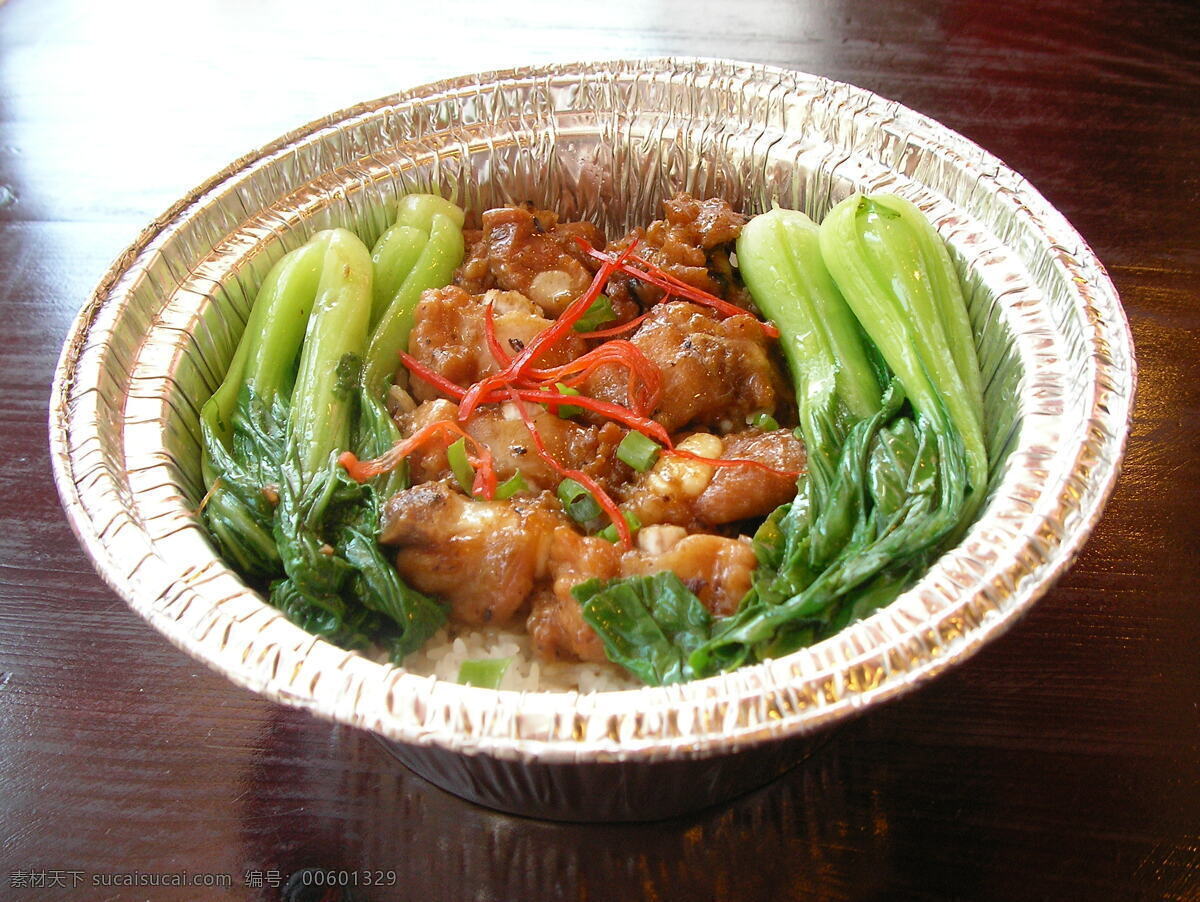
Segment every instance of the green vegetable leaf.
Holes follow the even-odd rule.
[[[428,232],[411,226],[395,223],[385,231],[376,243],[371,252],[373,267],[373,287],[372,328],[378,323],[416,263],[429,238]]]
[[[288,402],[294,379],[294,365],[307,326],[331,232],[322,232],[301,248],[286,255],[272,267],[257,295],[244,332],[222,384],[201,409],[202,475],[209,496],[203,510],[204,522],[222,554],[243,574],[253,579],[267,579],[280,574],[281,563],[272,535],[275,508],[268,494],[273,491],[284,449]]]
[[[203,474],[209,494],[202,517],[222,554],[245,575],[270,585],[270,600],[295,623],[348,649],[383,644],[395,663],[420,646],[446,621],[440,604],[405,585],[377,542],[381,491],[400,486],[403,472],[363,486],[350,479],[336,457],[350,446],[351,434],[361,457],[377,456],[400,437],[382,401],[398,347],[421,291],[444,284],[462,256],[462,211],[440,197],[420,195],[402,200],[396,224],[369,253],[356,236],[343,229],[324,231],[277,263],[262,285],[224,381],[202,410]],[[377,317],[380,321],[368,358],[368,329]],[[385,269],[378,291],[373,291],[374,269]]]
[[[446,612],[442,605],[405,584],[396,569],[385,557],[377,539],[376,530],[377,516],[372,516],[370,522],[344,529],[339,538],[339,551],[354,570],[354,596],[367,609],[384,615],[392,624],[385,635],[392,663],[400,664],[404,657],[420,648],[446,622]],[[374,511],[375,505],[360,507],[360,511]]]
[[[870,600],[896,594],[928,565],[928,556],[959,522],[965,496],[966,474],[960,445],[953,434],[941,433],[918,415],[915,424],[917,446],[924,446],[912,470],[922,477],[934,460],[933,449],[936,445],[937,478],[916,478],[910,483],[911,491],[886,519],[886,529],[877,530],[878,519],[864,509],[858,513],[851,527],[851,538],[832,562],[818,572],[800,563],[799,570],[812,579],[790,595],[788,586],[779,587],[780,577],[793,562],[786,560],[771,586],[782,601],[743,606],[735,616],[720,622],[709,643],[697,649],[689,661],[697,675],[706,675],[779,654],[792,647],[787,634],[803,630],[811,631],[811,638],[820,639],[848,621],[845,606],[856,606],[860,610],[872,609]],[[857,445],[846,445],[850,454],[857,454]],[[881,589],[877,579],[883,579],[887,589]],[[804,548],[802,536],[796,547]]]
[[[826,217],[820,229],[820,246],[829,269],[869,336],[901,383],[914,408],[942,431],[955,431],[967,457],[970,495],[962,520],[964,528],[981,503],[987,482],[987,457],[982,436],[982,398],[974,342],[960,288],[944,245],[926,219],[909,203],[891,195],[854,196],[839,203]]]
[[[278,608],[294,623],[309,632],[327,639],[340,647],[348,649],[364,649],[387,634],[388,626],[379,615],[364,608],[351,606],[338,596],[311,596],[300,593],[289,579],[282,579],[271,584],[269,597],[272,605]]]
[[[781,328],[781,341],[796,382],[800,430],[808,449],[808,472],[794,501],[769,516],[754,539],[760,563],[753,589],[734,616],[715,625],[711,638],[692,653],[688,665],[701,676],[787,653],[830,634],[895,598],[925,570],[932,557],[970,521],[985,476],[973,352],[952,353],[953,341],[971,341],[965,307],[945,250],[928,224],[894,199],[853,197],[834,208],[819,229],[800,214],[777,210],[751,221],[738,241],[738,258],[756,304]],[[888,378],[880,396],[880,374]]]
[[[690,680],[694,675],[687,656],[707,639],[712,623],[710,613],[689,589],[670,571],[652,575],[618,579],[603,583],[594,579],[575,587],[571,593],[581,605],[583,618],[603,640],[608,657],[650,685],[662,685]]]
[[[401,199],[395,225],[378,241],[372,254],[374,294],[370,336],[361,374],[358,420],[354,435],[353,450],[361,460],[380,456],[402,438],[384,403],[397,363],[397,353],[406,349],[415,309],[424,291],[446,285],[463,258],[465,250],[462,228],[464,213],[460,208],[436,195],[409,195]],[[407,486],[407,467],[403,465],[373,481],[382,495],[389,496]],[[417,251],[411,263],[409,241],[416,241]]]

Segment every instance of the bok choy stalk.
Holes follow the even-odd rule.
[[[203,512],[205,523],[224,557],[248,577],[271,577],[282,567],[271,530],[275,512],[272,497],[282,456],[283,439],[294,373],[294,364],[305,334],[330,234],[320,233],[306,245],[286,255],[272,268],[261,287],[233,359],[221,385],[202,408],[200,418],[203,441],[202,472],[208,496]]]
[[[348,648],[380,641],[397,661],[422,643],[445,621],[443,608],[404,584],[378,548],[379,496],[376,487],[355,483],[336,460],[363,431],[363,360],[376,307],[373,296],[374,264],[409,267],[393,295],[400,298],[424,260],[448,256],[441,248],[430,253],[428,236],[418,226],[448,216],[426,200],[402,204],[402,210],[433,211],[393,230],[377,246],[376,261],[357,237],[342,228],[323,232],[276,264],[262,286],[224,382],[202,410],[205,482],[210,494],[203,516],[222,553],[249,579],[270,582],[270,601],[301,626]],[[448,280],[449,273],[425,263],[426,277]],[[414,252],[399,247],[415,235],[425,237]],[[390,298],[383,317],[395,306]]]
[[[981,504],[987,480],[987,460],[982,431],[983,412],[981,378],[972,333],[961,289],[944,244],[915,204],[893,195],[855,196],[837,205],[822,222],[820,237],[822,253],[844,295],[890,367],[900,379],[915,410],[928,421],[951,425],[964,446],[971,493],[963,517],[965,526]]]
[[[398,364],[398,352],[406,349],[416,307],[424,290],[446,286],[465,255],[462,227],[465,217],[462,209],[437,195],[409,195],[402,198],[395,223],[381,237],[372,251],[375,279],[372,319],[373,327],[360,380],[360,416],[353,449],[361,460],[378,457],[402,439],[384,401]],[[406,485],[406,469],[400,467],[375,480],[376,490],[385,498]]]
[[[419,260],[429,241],[436,216],[446,217],[456,226],[460,236],[465,215],[461,208],[437,195],[413,194],[401,198],[394,223],[379,238],[372,250],[372,258],[374,275],[372,329],[376,327]],[[453,258],[455,243],[452,238],[440,247],[445,256],[438,259]],[[444,279],[434,279],[435,284],[426,287],[440,287],[448,282],[457,262]],[[438,263],[439,270],[444,272],[444,264]]]
[[[368,636],[388,647],[394,662],[421,645],[445,620],[441,606],[403,584],[378,547],[379,500],[373,487],[356,484],[336,459],[349,445],[359,402],[360,379],[372,311],[372,257],[354,234],[340,228],[331,233],[298,368],[287,427],[274,532],[286,578],[271,585],[271,600],[293,621],[344,646],[357,646]]]

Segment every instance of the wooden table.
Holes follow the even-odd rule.
[[[308,867],[397,872],[394,887],[356,889],[354,899],[489,900],[581,899],[1200,899],[1200,611],[1198,607],[1200,386],[1200,16],[1189,2],[903,2],[885,0],[803,3],[617,0],[572,11],[549,0],[520,5],[307,3],[73,4],[60,0],[12,0],[0,7],[0,548],[0,897],[7,899],[278,899],[289,874]],[[1140,400],[1123,479],[1081,560],[1021,624],[970,662],[921,691],[838,730],[810,763],[749,798],[682,820],[639,826],[564,826],[500,816],[445,795],[393,763],[368,735],[318,721],[245,692],[175,650],[100,583],[63,519],[47,464],[46,401],[58,350],[71,320],[113,257],[168,203],[237,155],[325,112],[451,74],[558,59],[670,54],[721,56],[781,64],[855,83],[920,110],[974,139],[1028,177],[1078,228],[1110,270],[1132,321],[1140,365]],[[230,879],[230,888],[102,887],[113,875],[182,873]]]

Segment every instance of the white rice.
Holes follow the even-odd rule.
[[[456,682],[462,663],[469,660],[505,658],[512,658],[499,686],[502,690],[527,691],[567,691],[592,692],[639,688],[642,684],[617,665],[609,663],[583,663],[541,662],[535,658],[529,636],[522,632],[497,628],[473,628],[450,624],[438,631],[423,648],[407,657],[404,662],[405,670],[415,674]]]

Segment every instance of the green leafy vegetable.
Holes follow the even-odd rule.
[[[915,410],[943,431],[954,430],[965,449],[971,494],[963,520],[968,520],[980,505],[987,482],[987,458],[982,437],[982,391],[976,352],[963,297],[946,248],[929,223],[913,204],[892,195],[849,197],[830,212],[821,226],[821,249],[831,272],[890,368],[899,377]]]
[[[858,323],[835,284],[822,257],[817,226],[802,212],[777,209],[751,219],[743,229],[737,245],[739,270],[759,308],[780,330],[780,342],[795,383],[798,401],[804,399],[814,415],[865,418],[879,410],[882,382],[879,364]]]
[[[916,236],[917,229],[933,230],[922,217],[894,214],[895,199],[852,197],[835,207],[819,229],[800,213],[778,210],[752,221],[739,241],[737,258],[755,301],[781,328],[797,388],[801,428],[809,453],[809,474],[795,502],[765,524],[756,539],[761,561],[754,588],[736,615],[718,624],[710,641],[693,653],[691,664],[698,674],[712,673],[782,654],[830,634],[894,598],[924,571],[933,555],[975,512],[967,498],[982,492],[986,477],[986,456],[964,465],[981,446],[981,405],[967,385],[979,385],[973,349],[954,357],[945,334],[950,328],[961,340],[967,312],[947,257],[929,253],[930,236]],[[958,363],[975,369],[974,383],[960,375]],[[882,396],[872,395],[882,375],[888,382]],[[947,295],[932,298],[930,284]]]
[[[279,261],[264,281],[225,379],[202,411],[205,481],[209,494],[203,518],[224,556],[247,577],[269,585],[271,601],[296,623],[349,649],[375,642],[385,645],[395,662],[424,643],[446,619],[443,607],[404,584],[377,544],[380,497],[404,480],[403,473],[378,479],[374,485],[359,485],[337,462],[338,453],[352,447],[373,456],[400,438],[382,400],[420,292],[446,283],[462,257],[462,211],[440,198],[423,194],[402,199],[396,223],[369,253],[358,238],[342,228],[323,232]]]
[[[379,239],[372,250],[372,260],[374,273],[372,327],[378,323],[416,263],[428,240],[428,232],[397,222],[387,229]]]
[[[415,310],[422,293],[429,288],[445,285],[461,262],[465,252],[462,230],[463,216],[461,209],[443,199],[430,196],[418,196],[428,208],[428,238],[415,263],[386,306],[370,339],[363,381],[373,396],[383,397],[395,369],[398,352],[406,348]]]
[[[434,195],[408,195],[401,200],[394,233],[389,229],[375,246],[374,277],[389,287],[398,281],[395,274],[381,269],[390,260],[389,253],[400,256],[401,250],[388,251],[389,242],[408,241],[415,229],[420,249],[406,274],[384,304],[387,289],[374,292],[372,319],[374,324],[366,350],[362,371],[359,404],[360,410],[353,449],[361,460],[380,456],[402,438],[384,403],[397,365],[399,351],[406,349],[416,307],[424,291],[446,285],[463,258],[465,249],[462,233],[463,211],[452,203]],[[407,485],[407,475],[404,466],[376,479],[376,490],[385,498]]]
[[[303,484],[325,467],[330,458],[348,448],[354,412],[354,388],[364,349],[371,310],[371,290],[372,268],[369,254],[359,239],[346,229],[335,229],[330,234],[312,312],[309,320],[296,377],[288,426],[289,450],[297,455]]]
[[[330,233],[294,385],[278,482],[279,503],[274,523],[274,534],[286,579],[272,588],[272,596],[287,600],[287,610],[309,624],[316,612],[322,612],[329,625],[317,632],[347,641],[347,624],[360,624],[362,608],[386,616],[393,628],[381,637],[396,660],[426,640],[445,618],[439,606],[403,585],[376,546],[378,506],[373,488],[356,484],[337,462],[338,453],[348,447],[357,406],[359,374],[371,311],[372,264],[367,250],[353,233],[339,229]]]
[[[571,592],[581,606],[583,618],[606,640],[606,652],[610,658],[650,685],[662,685],[686,681],[696,676],[689,662],[689,654],[708,637],[712,617],[696,596],[688,590],[674,573],[667,571],[649,576],[632,577],[603,582],[593,579],[574,587]]]
[[[250,577],[271,577],[282,567],[272,533],[274,506],[264,488],[274,485],[284,449],[286,421],[296,359],[315,297],[330,233],[322,232],[303,247],[286,255],[268,272],[248,319],[246,329],[222,384],[200,410],[203,442],[202,474],[209,493],[203,519],[221,552],[239,571]]]

